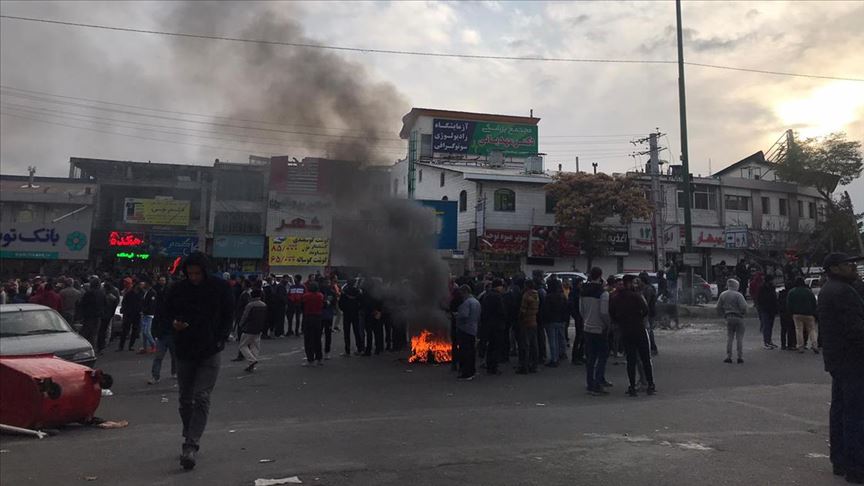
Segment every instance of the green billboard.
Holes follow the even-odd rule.
[[[514,156],[523,157],[538,154],[538,127],[533,125],[439,119],[434,119],[433,124],[433,152],[479,155],[487,156],[494,151],[500,151],[506,156]]]

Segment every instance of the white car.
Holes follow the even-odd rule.
[[[552,275],[556,276],[560,280],[569,279],[572,283],[577,278],[581,278],[582,280],[587,282],[588,279],[586,274],[580,272],[566,271],[560,272],[549,272],[544,275],[544,282],[548,280]]]

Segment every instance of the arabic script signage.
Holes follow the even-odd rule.
[[[576,230],[571,228],[563,228],[555,226],[532,226],[530,236],[530,256],[537,257],[568,257],[579,256],[581,250],[581,246],[576,235]]]
[[[149,247],[157,254],[168,257],[188,256],[193,251],[197,250],[199,241],[198,237],[192,236],[153,235],[152,235]]]
[[[330,250],[330,240],[326,238],[308,237],[269,237],[269,265],[274,266],[328,266]]]
[[[8,259],[85,260],[89,255],[91,211],[87,210],[86,215],[75,215],[81,217],[74,219],[68,218],[55,223],[42,224],[38,223],[8,223],[4,221],[0,224],[0,258]]]
[[[330,237],[333,203],[329,198],[318,196],[300,196],[270,191],[269,198],[267,220],[267,236],[278,236],[297,235],[323,237]]]
[[[627,229],[606,229],[605,233],[609,254],[615,256],[629,255],[629,237]]]
[[[124,221],[128,223],[145,225],[168,226],[188,226],[190,217],[190,205],[189,201],[185,201],[169,199],[155,199],[125,198],[124,213]]]
[[[143,245],[145,241],[143,233],[117,231],[113,231],[109,233],[108,241],[109,239],[109,246],[114,247],[138,247]]]
[[[726,248],[726,239],[724,233],[724,228],[693,227],[692,232],[693,247],[710,248]],[[682,233],[684,230],[682,226]]]
[[[433,152],[481,155],[488,155],[494,151],[499,151],[508,156],[526,156],[538,154],[538,129],[536,125],[530,125],[438,119],[433,120],[432,148]]]
[[[631,223],[629,229],[630,235],[629,239],[631,251],[653,251],[655,245],[654,238],[654,232],[651,224],[647,223]]]
[[[263,236],[257,236],[226,235],[215,237],[213,243],[213,256],[217,258],[251,258],[256,259],[263,258],[265,242]]]
[[[530,234],[529,231],[507,230],[486,229],[484,235],[479,238],[479,249],[487,253],[498,254],[525,255],[528,249],[529,238]]]

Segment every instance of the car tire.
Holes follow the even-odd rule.
[[[708,304],[709,300],[707,296],[704,294],[699,293],[701,294],[697,294],[695,299],[697,304]]]

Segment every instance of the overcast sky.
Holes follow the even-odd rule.
[[[670,149],[660,158],[676,161],[680,152],[676,66],[672,64],[596,64],[439,58],[365,53],[310,51],[304,48],[247,46],[225,41],[189,39],[5,20],[0,22],[0,80],[3,86],[38,92],[2,91],[0,161],[3,173],[24,174],[28,165],[37,165],[39,175],[67,175],[69,156],[202,164],[215,159],[245,161],[249,154],[325,155],[336,135],[348,135],[355,140],[376,132],[376,155],[391,162],[405,155],[405,143],[397,140],[402,116],[411,106],[519,115],[540,116],[540,147],[547,155],[547,167],[573,168],[577,154],[584,170],[593,161],[605,172],[621,172],[634,167],[632,139],[658,128],[667,135],[661,143]],[[145,29],[383,49],[495,55],[654,60],[676,59],[674,2],[619,2],[333,3],[166,3],[2,2],[2,14]],[[843,129],[854,140],[864,140],[864,83],[767,75],[688,66],[686,74],[691,168],[694,174],[708,174],[757,151],[767,149],[788,127],[812,137]],[[683,9],[686,60],[699,63],[864,79],[864,1],[848,2],[686,2]],[[150,113],[154,118],[129,114],[143,111],[111,104],[97,111],[89,99],[175,111]],[[279,121],[267,131],[249,131],[223,125],[249,126],[252,120]],[[864,183],[859,179],[848,188],[859,211],[864,205]],[[193,117],[188,112],[229,118]],[[352,106],[348,114],[339,105]]]

